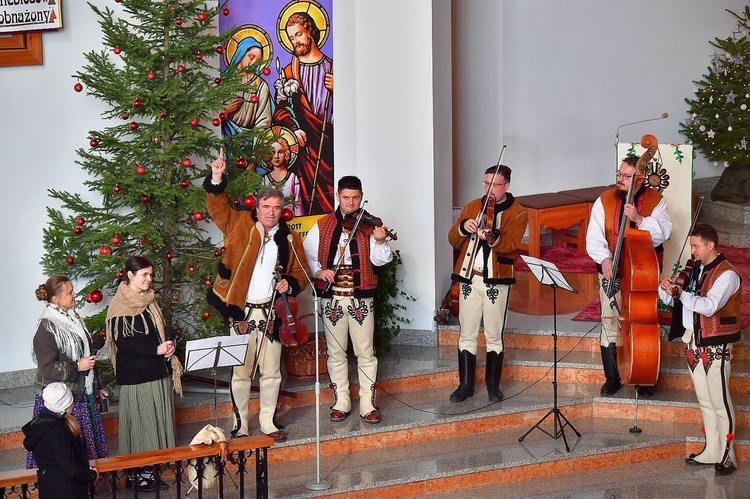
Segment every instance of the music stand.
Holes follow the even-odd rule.
[[[566,280],[554,263],[521,254],[522,259],[541,284],[550,286],[553,291],[553,407],[541,419],[519,438],[519,443],[536,428],[556,440],[562,435],[566,450],[569,454],[570,450],[564,431],[565,426],[569,426],[580,439],[581,435],[560,410],[558,406],[557,377],[557,348],[556,297],[557,288],[560,287],[572,293],[579,293]],[[540,426],[551,414],[553,418],[553,433],[549,432]]]
[[[247,354],[249,335],[236,335],[232,336],[223,336],[187,341],[186,346],[186,353],[185,372],[209,368],[213,377],[214,385],[214,404],[215,426],[218,426],[217,395],[216,367],[231,367],[243,365]]]

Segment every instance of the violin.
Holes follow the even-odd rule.
[[[299,307],[296,299],[285,293],[280,293],[280,297],[274,302],[274,309],[277,317],[281,319],[282,323],[279,329],[279,335],[282,345],[287,346],[295,346],[307,342],[309,334],[306,325],[298,320]],[[277,282],[281,280],[281,272],[279,268],[275,272]]]
[[[361,208],[359,210],[345,216],[342,223],[343,226],[346,230],[351,231],[356,227],[358,218],[360,222],[360,226],[364,225],[370,228],[370,233],[372,228],[379,227],[384,227],[386,232],[386,236],[393,240],[399,240],[396,232],[392,231],[385,227],[381,219],[372,215],[365,210]]]
[[[495,207],[496,200],[494,196],[491,191],[488,196],[487,207],[485,213],[484,230],[485,228],[488,232],[485,238],[489,245],[493,245],[499,234],[497,230],[493,228],[495,217],[494,211]]]
[[[686,289],[690,282],[695,266],[695,259],[691,258],[687,260],[687,261],[683,270],[680,271],[677,276],[672,278],[672,282],[674,286],[671,291],[672,298],[679,299],[678,289]]]

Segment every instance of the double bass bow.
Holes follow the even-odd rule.
[[[628,217],[623,212],[613,262],[613,276],[605,289],[609,297],[614,299],[610,306],[618,308],[620,313],[617,347],[617,359],[620,376],[623,384],[652,386],[656,384],[659,372],[661,343],[656,304],[658,295],[657,291],[659,284],[659,263],[648,231],[637,229],[630,226]],[[643,183],[649,163],[658,150],[658,141],[654,135],[644,135],[640,143],[646,150],[638,159],[625,202],[623,204],[633,204],[635,192]],[[616,303],[616,282],[618,275],[621,295],[621,304]]]

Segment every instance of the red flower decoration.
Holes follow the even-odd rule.
[[[729,432],[726,436],[727,442],[732,442],[734,439],[734,434],[730,433]]]

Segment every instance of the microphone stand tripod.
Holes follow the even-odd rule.
[[[570,286],[554,264],[539,259],[522,256],[522,258],[527,264],[541,284],[550,286],[553,291],[553,406],[542,418],[517,440],[521,443],[534,429],[538,429],[549,436],[556,440],[562,436],[566,448],[566,452],[570,453],[570,448],[564,430],[566,426],[570,427],[579,439],[582,435],[570,422],[559,409],[558,404],[557,367],[557,325],[556,316],[557,312],[556,301],[557,288],[562,287],[567,290],[575,293],[579,292]],[[551,414],[553,418],[553,432],[551,433],[540,426]]]

